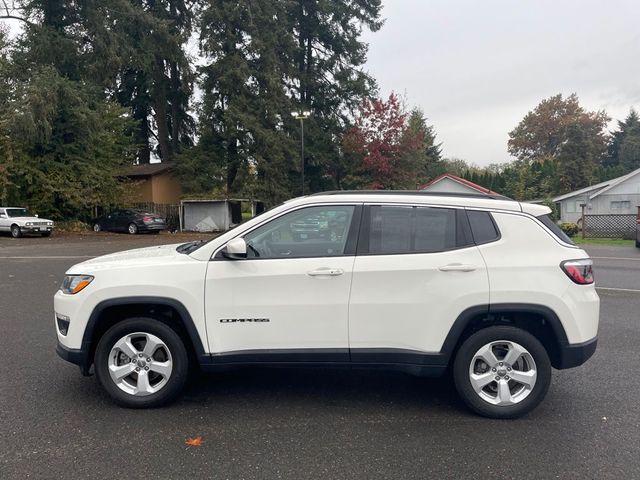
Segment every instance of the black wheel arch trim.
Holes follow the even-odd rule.
[[[583,344],[570,344],[563,326],[557,314],[550,308],[541,304],[519,303],[495,303],[497,304],[480,305],[468,308],[459,315],[450,330],[444,342],[440,353],[447,364],[454,353],[464,332],[472,321],[479,315],[497,315],[507,313],[521,313],[538,315],[548,322],[554,334],[559,351],[557,352],[559,357],[553,366],[559,369],[568,368],[582,364],[592,355],[596,347],[589,342],[584,343],[586,350],[592,349],[591,353],[576,353]]]
[[[183,325],[193,346],[196,357],[200,364],[207,364],[211,362],[211,357],[206,352],[192,318],[185,306],[179,301],[169,297],[153,296],[131,296],[129,297],[119,297],[102,301],[95,306],[86,325],[82,341],[82,345],[77,354],[73,355],[73,360],[68,360],[83,367],[88,369],[92,362],[90,355],[92,347],[92,339],[97,322],[104,310],[108,308],[120,306],[137,304],[160,305],[167,306],[175,309],[181,317]]]

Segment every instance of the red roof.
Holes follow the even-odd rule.
[[[418,187],[417,190],[424,190],[428,187],[436,183],[445,178],[449,178],[451,180],[471,188],[478,191],[478,192],[490,195],[500,195],[500,194],[489,189],[481,186],[477,184],[466,179],[462,178],[450,173],[444,173],[433,179],[427,183]]]

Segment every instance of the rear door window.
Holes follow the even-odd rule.
[[[410,206],[373,205],[368,207],[359,251],[363,254],[381,255],[386,254],[429,253],[444,251],[467,246],[472,243],[467,231],[461,224],[460,217],[465,213],[458,209]]]

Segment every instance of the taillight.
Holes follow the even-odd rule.
[[[593,267],[593,261],[590,259],[581,259],[577,260],[569,260],[562,262],[560,266],[570,279],[576,283],[582,285],[591,284],[594,282]]]
[[[150,223],[154,221],[153,217],[149,216],[144,216],[143,218],[143,222],[146,223]]]

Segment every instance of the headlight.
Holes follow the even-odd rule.
[[[49,226],[53,226],[53,222],[47,222],[48,227]]]
[[[26,222],[26,226],[32,226],[32,222]]]
[[[67,275],[64,279],[60,288],[61,291],[66,294],[75,294],[81,291],[93,281],[94,277],[89,275]]]

